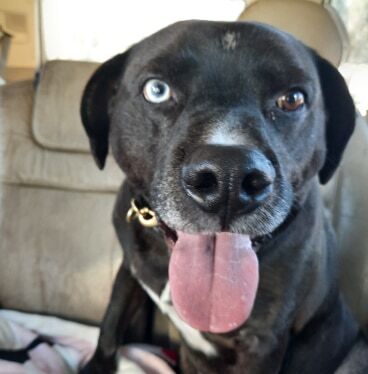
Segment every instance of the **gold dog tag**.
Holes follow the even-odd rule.
[[[144,207],[140,209],[137,207],[135,199],[131,199],[131,206],[127,213],[126,217],[126,221],[129,223],[133,221],[134,219],[138,218],[139,221],[142,226],[147,227],[154,227],[158,225],[158,221],[156,215],[153,211],[146,207]]]

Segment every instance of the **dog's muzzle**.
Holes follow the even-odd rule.
[[[238,215],[249,213],[254,210],[266,201],[272,193],[276,172],[271,162],[261,152],[238,146],[204,145],[196,149],[188,158],[182,168],[181,177],[182,185],[186,193],[203,211],[225,217],[229,221]]]
[[[170,253],[169,278],[173,306],[178,314],[187,324],[199,330],[214,333],[224,333],[232,331],[242,326],[251,314],[258,287],[259,276],[257,255],[252,240],[248,234],[234,233],[228,230],[230,222],[238,216],[250,213],[266,202],[273,192],[276,172],[270,160],[259,151],[238,146],[204,145],[194,150],[184,162],[181,168],[180,180],[184,193],[206,214],[217,215],[222,221],[222,231],[207,233],[202,232],[192,233],[172,229],[157,215],[150,209],[143,198],[132,201],[127,216],[128,223],[136,218],[142,226],[149,227],[159,226],[163,233]]]

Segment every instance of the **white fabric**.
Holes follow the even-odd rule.
[[[93,353],[97,343],[99,334],[99,328],[52,317],[25,313],[9,310],[0,310],[0,349],[13,350],[24,348],[28,336],[31,342],[35,334],[47,336],[54,341],[54,345],[50,347],[46,346],[34,349],[41,351],[34,353],[35,360],[28,360],[21,369],[19,364],[5,362],[0,359],[0,374],[16,373],[15,370],[21,374],[45,374],[51,372],[40,368],[54,367],[58,369],[58,373],[69,374],[77,373],[80,365],[88,361]],[[161,350],[157,347],[138,345],[126,345],[119,350],[119,361],[117,374],[143,374],[147,373],[166,374],[175,374],[165,361],[153,352]],[[47,362],[48,354],[55,362]],[[36,353],[40,355],[36,361]],[[64,368],[60,373],[60,367]]]

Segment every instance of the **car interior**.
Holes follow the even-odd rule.
[[[61,350],[63,373],[74,373],[96,344],[99,324],[107,306],[116,272],[123,258],[111,221],[114,200],[119,187],[125,176],[109,155],[104,172],[97,169],[90,153],[88,141],[83,129],[79,113],[81,95],[88,79],[105,58],[89,52],[84,39],[89,40],[88,33],[83,34],[83,18],[88,18],[88,12],[79,18],[81,47],[76,56],[59,54],[55,46],[51,46],[47,56],[47,43],[52,44],[52,1],[31,1],[39,25],[32,31],[42,43],[36,59],[27,67],[16,64],[9,54],[17,43],[23,44],[30,35],[16,36],[21,27],[21,12],[24,1],[19,1],[19,8],[12,9],[18,1],[0,0],[1,65],[0,107],[1,167],[0,288],[0,349],[20,349],[20,339],[15,337],[14,323],[41,335],[67,335],[86,341],[83,348],[74,341],[70,344],[79,352],[80,356]],[[248,1],[222,0],[216,6],[219,10],[211,12],[211,1],[206,2],[208,18],[221,19],[221,13],[228,20],[252,21],[270,24],[293,35],[318,52],[341,71],[358,106],[356,128],[340,166],[333,178],[323,189],[324,200],[336,231],[339,251],[339,269],[344,296],[362,326],[368,325],[368,169],[366,165],[368,153],[368,45],[355,35],[357,26],[368,38],[368,24],[359,25],[360,20],[368,17],[367,2],[356,0],[355,9],[349,1],[295,0],[258,0]],[[143,343],[175,350],[178,340],[178,331],[151,305],[146,305],[147,324],[137,326],[131,333],[131,344]],[[120,372],[150,372],[134,355],[129,351],[122,355]],[[197,16],[194,4],[183,16],[170,7],[172,15],[164,19],[157,29],[164,26],[165,22]],[[134,23],[156,15],[149,14],[152,7],[136,9]],[[117,41],[105,54],[120,53]],[[165,12],[165,6],[159,2],[157,12]],[[151,372],[169,372],[166,367]],[[129,9],[129,1],[120,6]],[[152,32],[143,27],[142,34]],[[64,19],[64,27],[68,28],[68,20]],[[65,9],[72,6],[65,1]],[[226,6],[233,9],[225,13]],[[204,9],[199,16],[205,17]]]

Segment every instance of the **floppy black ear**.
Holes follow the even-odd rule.
[[[92,153],[96,163],[99,168],[103,170],[108,152],[109,120],[108,108],[109,102],[114,93],[116,81],[123,73],[127,58],[128,52],[117,55],[103,64],[97,69],[88,82],[84,90],[81,103],[81,116],[83,125],[88,136]]]
[[[336,68],[326,60],[316,55],[315,56],[316,62],[319,75],[326,113],[326,128],[325,132],[327,152],[325,162],[319,174],[320,183],[324,184],[328,182],[341,161],[343,152],[354,129],[356,116],[354,103],[352,98],[349,93],[347,86],[343,78]]]

